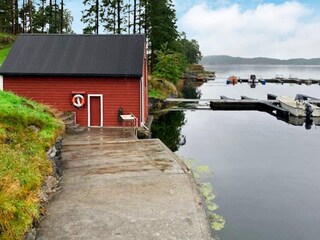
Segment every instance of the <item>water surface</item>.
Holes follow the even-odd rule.
[[[188,158],[196,159],[198,163],[210,166],[214,173],[205,180],[211,182],[217,195],[216,202],[220,207],[216,212],[225,218],[225,228],[218,234],[221,240],[264,240],[277,239],[281,240],[310,239],[319,239],[320,233],[320,213],[319,209],[320,197],[320,126],[313,125],[310,130],[306,130],[304,126],[294,126],[279,120],[267,113],[254,111],[184,111],[178,116],[179,121],[166,132],[161,138],[168,136],[172,138],[171,131],[178,137],[175,141],[171,139],[171,144],[178,155]],[[234,86],[225,84],[226,78],[232,74],[243,77],[247,75],[254,74],[272,78],[276,74],[288,75],[293,73],[296,77],[307,78],[317,78],[320,74],[320,67],[310,66],[300,67],[288,66],[207,66],[207,69],[216,71],[217,79],[202,85],[198,89],[201,93],[201,98],[218,98],[222,95],[235,98],[245,95],[256,98],[265,99],[268,92],[279,95],[293,95],[300,93],[320,98],[320,85],[314,85],[310,86],[290,84],[276,84],[258,85],[253,89],[247,84],[239,84]],[[170,119],[162,127],[161,133],[165,133],[165,129],[175,117],[172,112],[167,115]]]

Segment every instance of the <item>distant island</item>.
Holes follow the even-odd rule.
[[[212,56],[207,56],[203,57],[200,63],[204,65],[320,65],[320,58],[305,59],[303,58],[297,58],[285,60],[276,59],[272,58],[259,57],[253,58],[249,58],[235,57],[224,55],[210,55]]]

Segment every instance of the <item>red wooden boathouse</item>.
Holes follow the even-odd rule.
[[[144,35],[50,35],[27,34],[19,36],[5,61],[0,69],[0,87],[7,91],[53,106],[62,111],[76,112],[76,122],[83,126],[122,126],[118,114],[134,114],[141,124],[145,122],[148,114],[147,67]]]

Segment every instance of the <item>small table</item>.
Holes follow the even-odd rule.
[[[124,133],[125,133],[127,129],[128,132],[133,132],[134,135],[135,133],[135,116],[131,114],[129,115],[120,115],[120,116],[122,120],[122,125]]]
[[[120,115],[120,116],[122,120],[122,126],[125,127],[127,123],[129,123],[129,127],[132,127],[134,122],[134,115],[133,117],[130,113],[130,115]]]

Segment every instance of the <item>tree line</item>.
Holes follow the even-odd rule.
[[[72,31],[71,26],[73,19],[70,11],[64,7],[64,0],[51,0],[0,0],[0,32],[6,33],[10,33],[15,35],[21,33],[42,33],[46,32],[51,33],[71,33]]]
[[[201,54],[197,41],[187,39],[185,33],[179,33],[176,24],[176,14],[172,0],[83,0],[85,9],[82,13],[82,17],[81,21],[85,24],[84,33],[97,34],[101,33],[112,34],[145,34],[147,38],[150,68],[155,71],[159,76],[179,75],[188,63],[197,63],[201,58]],[[172,70],[164,74],[161,74],[164,68]]]
[[[197,41],[193,40],[188,40],[185,33],[179,33],[177,29],[176,20],[176,14],[172,0],[81,0],[84,7],[81,20],[85,25],[83,30],[83,34],[145,34],[147,39],[147,46],[150,68],[158,77],[169,78],[174,82],[185,69],[188,63],[197,63],[201,58],[201,54]],[[16,34],[23,33],[72,33],[71,26],[73,19],[70,11],[64,7],[64,0],[0,0],[0,32]]]

